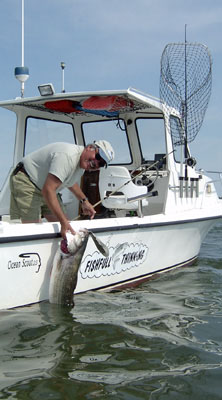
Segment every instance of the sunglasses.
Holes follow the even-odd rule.
[[[105,160],[101,157],[99,153],[96,153],[95,158],[98,162],[99,160],[99,166],[102,167],[107,166],[107,164]]]

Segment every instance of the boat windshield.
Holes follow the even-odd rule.
[[[50,143],[55,142],[61,142],[76,143],[75,137],[72,124],[58,121],[51,121],[46,119],[42,119],[30,117],[27,118],[26,127],[25,154],[27,154],[40,148]]]
[[[0,189],[1,189],[13,164],[13,158],[14,152],[13,152],[15,140],[16,116],[15,114],[8,110],[0,107],[1,129],[0,127],[1,143],[1,147],[0,170]]]
[[[132,161],[125,124],[124,120],[105,120],[107,121],[88,122],[82,124],[82,128],[84,140],[86,144],[92,143],[97,140],[106,140],[110,142],[115,152],[115,157],[112,164],[130,164]]]
[[[152,161],[156,159],[155,155],[162,154],[166,154],[165,133],[164,122],[163,118],[138,118],[136,121],[136,125],[139,142],[143,161]]]

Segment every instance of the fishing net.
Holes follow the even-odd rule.
[[[197,43],[186,43],[172,43],[167,45],[164,49],[161,59],[160,90],[160,98],[169,106],[179,110],[181,118],[181,123],[183,134],[179,133],[179,129],[174,129],[175,124],[171,126],[173,141],[178,145],[187,142],[192,142],[195,138],[201,127],[210,98],[212,82],[212,63],[210,54],[208,48],[204,45]]]

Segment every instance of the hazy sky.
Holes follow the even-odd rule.
[[[198,160],[198,165],[206,169],[222,170],[221,151],[222,118],[221,105],[222,79],[222,0],[25,0],[25,65],[29,67],[30,77],[25,86],[25,97],[38,95],[37,86],[42,83],[52,82],[57,92],[61,91],[62,84],[60,62],[65,61],[65,91],[76,91],[114,89],[125,89],[130,86],[159,97],[160,60],[163,49],[167,43],[184,41],[184,30],[187,23],[187,42],[201,42],[209,47],[213,60],[213,84],[210,102],[201,131],[191,148],[193,154]],[[21,65],[21,0],[0,0],[0,46],[1,50],[0,81],[1,101],[20,96],[20,84],[14,77],[14,68]]]

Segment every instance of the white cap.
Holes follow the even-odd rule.
[[[94,142],[97,147],[99,148],[99,153],[100,155],[104,160],[108,165],[114,158],[115,154],[113,149],[111,145],[108,141],[103,140],[99,140]]]

